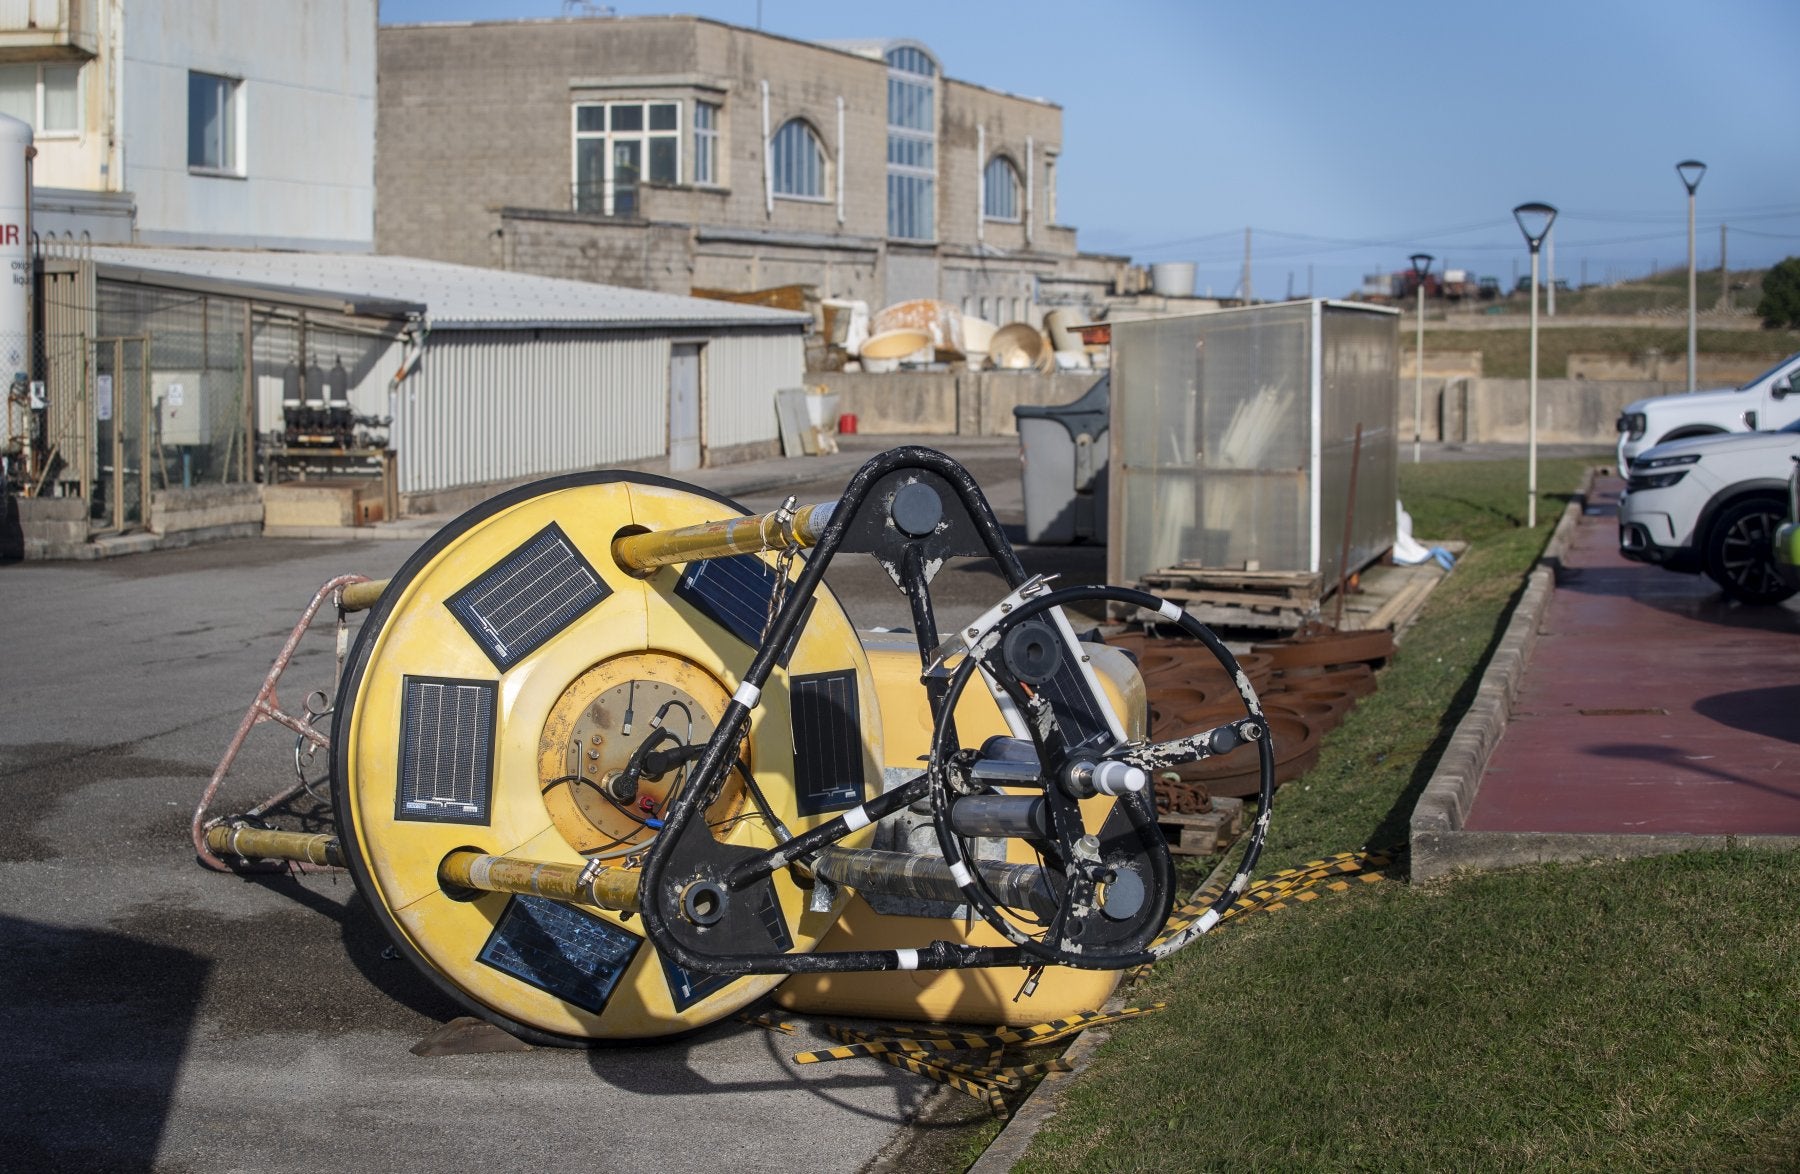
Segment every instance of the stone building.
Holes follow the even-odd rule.
[[[1128,274],[1125,258],[1080,254],[1074,229],[1058,221],[1056,195],[1063,129],[1059,106],[948,78],[930,49],[914,41],[813,44],[686,15],[390,26],[378,30],[377,251],[680,293],[698,288],[743,291],[806,283],[821,297],[860,298],[875,306],[917,297],[936,297],[996,322],[1040,319],[1044,305],[1091,305]]]

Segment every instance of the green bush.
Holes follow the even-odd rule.
[[[1763,295],[1756,309],[1765,327],[1773,329],[1800,328],[1800,257],[1789,257],[1768,270],[1763,280]]]

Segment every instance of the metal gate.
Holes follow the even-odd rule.
[[[90,489],[90,520],[92,532],[99,534],[122,532],[143,527],[149,499],[151,446],[149,400],[149,336],[94,339],[90,358],[92,418],[95,422],[96,466]]]

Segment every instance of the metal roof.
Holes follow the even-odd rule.
[[[422,316],[431,329],[570,329],[603,330],[728,327],[797,328],[811,320],[806,314],[706,299],[395,256],[363,254],[96,246],[92,250],[99,277],[162,284],[201,286],[226,294],[228,286],[241,287],[252,296],[384,317]]]

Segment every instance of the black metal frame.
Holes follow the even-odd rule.
[[[1193,931],[1151,950],[1149,940],[1162,926],[1172,902],[1172,872],[1148,794],[1120,799],[1141,832],[1146,822],[1160,854],[1152,926],[1136,928],[1119,949],[1091,954],[1068,940],[1047,945],[1006,920],[975,878],[960,885],[966,900],[1015,945],[989,948],[936,940],[915,950],[861,950],[782,954],[706,949],[712,923],[699,924],[687,904],[691,888],[705,887],[709,903],[722,904],[785,865],[854,832],[843,814],[766,853],[738,851],[734,859],[703,861],[684,875],[673,875],[674,860],[705,853],[693,838],[712,835],[700,815],[735,760],[753,708],[734,695],[644,860],[640,894],[644,932],[656,948],[685,969],[732,975],[959,968],[1053,963],[1090,969],[1117,969],[1155,960],[1197,936]],[[975,480],[961,464],[935,450],[909,445],[873,457],[853,476],[796,581],[776,614],[742,682],[760,694],[777,664],[785,662],[798,637],[805,609],[853,527],[869,524],[865,514],[876,486],[895,473],[914,469],[948,486],[1011,589],[1026,582],[1024,570]],[[875,821],[928,794],[947,864],[961,864],[963,854],[949,825],[950,759],[957,742],[950,719],[957,698],[978,665],[987,669],[1024,711],[1031,700],[993,652],[1004,633],[1033,616],[1065,603],[1102,599],[1128,603],[1159,612],[1209,648],[1237,682],[1253,726],[1262,717],[1258,701],[1228,650],[1203,625],[1153,595],[1124,588],[1076,588],[1040,596],[1009,614],[948,678],[926,676],[935,734],[927,774],[852,811]],[[902,544],[898,560],[882,559],[911,604],[922,665],[930,668],[937,639],[925,566],[916,540]],[[1068,750],[1048,705],[1039,705],[1031,724],[1051,796]],[[1238,873],[1246,881],[1262,846],[1273,792],[1273,755],[1265,728],[1258,740],[1262,810]],[[1166,766],[1211,754],[1203,737],[1172,744],[1156,760]],[[1092,880],[1070,886],[1081,902],[1093,904]],[[1081,833],[1066,813],[1058,822],[1064,842]],[[1067,898],[1045,938],[1065,927],[1071,902]],[[1214,909],[1221,915],[1242,886],[1233,884]],[[1107,756],[1125,760],[1150,748],[1122,747]]]

